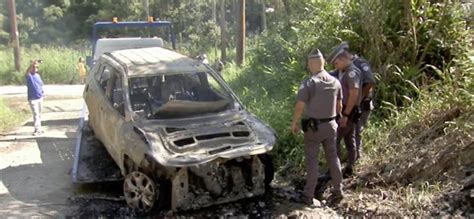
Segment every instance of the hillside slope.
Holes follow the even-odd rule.
[[[376,151],[366,157],[358,167],[359,174],[345,183],[350,195],[343,201],[339,209],[346,214],[409,216],[410,215],[437,216],[441,215],[474,216],[474,176],[473,172],[474,168],[474,110],[457,107],[443,111],[433,111],[420,120],[411,122],[401,129],[394,130],[390,135],[386,144],[380,145]]]

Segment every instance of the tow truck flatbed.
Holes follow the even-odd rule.
[[[74,159],[72,173],[72,181],[75,183],[88,183],[107,182],[123,180],[120,170],[103,145],[94,135],[93,131],[88,127],[85,117],[87,110],[84,104],[81,114],[76,142]]]

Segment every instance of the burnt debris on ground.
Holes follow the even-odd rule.
[[[299,196],[298,191],[291,187],[274,188],[266,195],[205,208],[197,210],[175,212],[165,209],[157,209],[147,216],[154,218],[179,218],[183,217],[210,218],[231,218],[235,217],[252,218],[287,218],[316,215],[327,217],[333,217],[337,216],[336,212],[323,204],[316,208],[306,208],[301,204],[294,203],[289,199],[294,199]],[[127,206],[123,197],[118,193],[114,194],[96,193],[102,190],[103,186],[89,185],[88,190],[97,190],[88,195],[79,195],[69,198],[70,209],[65,216],[84,217],[132,217],[143,216]],[[106,187],[112,190],[115,185],[110,185]]]

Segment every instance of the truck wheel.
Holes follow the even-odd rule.
[[[156,199],[159,195],[159,191],[157,188],[155,183],[150,177],[143,173],[138,171],[133,171],[128,174],[125,178],[124,183],[124,193],[125,199],[128,205],[138,211],[142,213],[146,213],[153,209]]]

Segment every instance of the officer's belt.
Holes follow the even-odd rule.
[[[318,126],[322,123],[330,122],[331,121],[337,118],[335,117],[331,117],[333,118],[326,118],[320,119],[310,118],[302,119],[301,122],[302,128],[304,132],[306,132],[310,129],[315,132],[316,131],[318,130]]]
[[[336,119],[336,117],[333,117],[329,118],[318,119],[314,118],[310,118],[308,119],[319,121],[319,123],[324,123],[329,122],[335,119]]]

